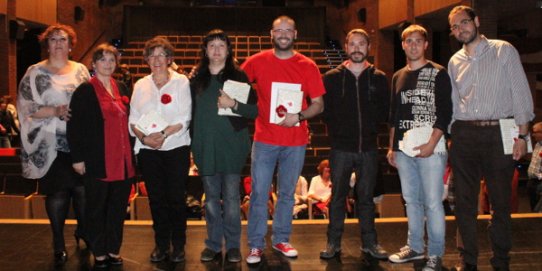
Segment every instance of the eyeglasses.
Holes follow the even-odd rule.
[[[459,25],[457,24],[452,25],[450,28],[451,31],[455,31],[459,29],[461,25],[461,27],[463,27],[468,25],[472,20],[473,19],[464,19],[460,21]]]
[[[162,59],[168,56],[166,55],[168,54],[162,53],[160,53],[156,55],[151,55],[147,57],[150,59],[158,59],[156,58]]]
[[[272,29],[272,32],[276,34],[282,33],[291,34],[292,34],[296,31],[293,29]]]

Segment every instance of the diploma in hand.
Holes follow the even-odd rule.
[[[147,135],[164,130],[168,125],[168,124],[157,112],[153,110],[142,116],[137,122],[135,126],[135,127],[146,135]]]
[[[273,82],[271,91],[270,116],[270,123],[277,124],[284,120],[285,116],[284,112],[291,113],[297,113],[301,111],[303,97],[303,93],[301,90],[301,85],[299,84],[283,83]],[[299,127],[299,122],[295,125]]]

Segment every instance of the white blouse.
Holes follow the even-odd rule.
[[[192,103],[189,82],[186,76],[182,75],[168,69],[170,75],[170,80],[160,89],[157,88],[152,79],[152,74],[146,76],[135,83],[130,105],[130,110],[129,123],[135,125],[142,116],[149,112],[154,111],[158,112],[161,116],[169,125],[182,124],[182,130],[168,136],[159,151],[168,151],[186,145],[190,145],[191,141],[188,129],[188,126],[191,119],[192,107]],[[137,140],[134,149],[136,154],[142,149],[153,149],[143,144]],[[169,95],[172,101],[168,103],[162,103],[162,95]],[[131,135],[135,136],[134,132],[130,129]]]

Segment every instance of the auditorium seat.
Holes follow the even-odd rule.
[[[152,220],[152,218],[150,210],[148,197],[144,196],[139,196],[134,199],[135,219],[138,220]]]
[[[405,208],[401,194],[384,194],[382,200],[379,205],[378,212],[381,218],[392,217],[406,217]]]

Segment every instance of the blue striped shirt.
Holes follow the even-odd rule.
[[[532,95],[517,51],[510,43],[500,40],[490,40],[481,35],[482,40],[476,47],[474,56],[469,56],[464,47],[453,55],[448,64],[448,71],[452,84],[453,120],[496,120],[513,116],[517,125],[525,124],[534,119]]]

